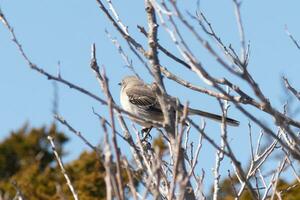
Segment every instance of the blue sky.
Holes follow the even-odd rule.
[[[105,29],[118,39],[133,60],[135,67],[147,81],[152,81],[141,65],[127,49],[125,44],[98,8],[95,1],[61,0],[44,1],[32,0],[23,1],[11,0],[0,0],[0,6],[10,23],[14,28],[17,36],[32,61],[47,71],[55,74],[57,70],[57,64],[60,60],[61,74],[64,78],[85,88],[100,96],[104,97],[94,76],[89,67],[91,43],[95,42],[97,47],[97,56],[99,64],[105,66],[114,98],[119,101],[119,88],[117,84],[122,77],[130,73],[122,59],[105,33]],[[264,92],[280,110],[287,99],[286,94],[282,91],[281,76],[286,75],[295,87],[300,86],[299,73],[299,52],[284,31],[284,26],[288,25],[290,31],[300,42],[299,12],[300,1],[251,0],[242,2],[242,14],[247,41],[251,42],[251,49],[249,69]],[[19,128],[26,122],[33,126],[40,126],[51,123],[53,119],[51,112],[53,96],[52,82],[39,74],[29,69],[12,42],[9,33],[1,23],[0,28],[0,89],[1,93],[0,108],[0,140],[8,135],[10,131]],[[92,113],[92,106],[102,115],[107,116],[107,108],[100,105],[95,101],[63,85],[59,85],[59,112],[63,117],[84,134],[86,138],[94,144],[98,144],[103,136],[98,119]],[[232,44],[234,48],[239,49],[239,40],[232,2],[228,0],[202,0],[200,6],[225,44]],[[136,24],[146,26],[143,1],[114,1],[115,5],[123,21],[129,28],[130,33],[136,37],[143,45],[147,43],[136,28]],[[220,113],[219,103],[214,99],[204,95],[194,93],[167,81],[167,88],[171,94],[180,98],[182,102],[189,100],[193,107]],[[237,128],[230,128],[230,134],[232,145],[239,153],[238,158],[245,162],[249,154],[249,148],[247,130],[248,119],[243,116],[232,106],[228,115],[233,116],[241,121],[241,126]],[[229,75],[222,70],[202,47],[188,39],[201,61],[212,74],[220,77]],[[205,86],[203,82],[177,64],[172,62],[160,53],[160,60],[171,71],[198,85]],[[60,126],[71,139],[65,150],[70,154],[65,158],[69,160],[74,158],[87,147],[76,137],[65,128]],[[201,167],[207,169],[208,177],[214,162],[215,151],[205,142],[205,147],[200,154]],[[170,44],[170,40],[162,28],[160,30],[160,41],[178,55],[174,46]],[[219,125],[208,121],[207,130],[218,142]],[[183,7],[191,12],[195,12],[195,0],[183,3]],[[272,119],[250,107],[247,109],[258,113],[258,117],[267,122]],[[230,166],[228,162],[222,169],[225,175]],[[258,129],[254,127],[254,137],[257,137]],[[241,83],[246,91],[251,91],[245,85]],[[239,85],[239,79],[232,78]]]

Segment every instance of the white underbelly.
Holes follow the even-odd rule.
[[[141,108],[137,107],[137,106],[132,104],[129,100],[128,96],[126,95],[122,95],[122,93],[121,92],[120,98],[120,102],[124,110],[144,119],[149,119],[149,117],[146,113],[141,111]],[[131,117],[130,116],[131,120],[132,120],[137,123],[144,127],[149,127],[152,125],[149,123],[147,123],[140,120],[135,119]]]

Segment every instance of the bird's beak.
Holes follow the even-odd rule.
[[[121,86],[121,82],[119,82],[118,85]]]

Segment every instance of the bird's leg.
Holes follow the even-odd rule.
[[[143,142],[149,137],[151,140],[152,138],[150,134],[150,130],[151,131],[153,127],[151,126],[148,128],[144,128],[141,130],[143,137],[141,141],[142,142]]]

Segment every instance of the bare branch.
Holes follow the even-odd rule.
[[[287,78],[286,77],[282,77],[284,81],[286,89],[287,88],[300,102],[300,92],[298,92],[295,88],[291,86]]]
[[[128,31],[128,27],[124,25],[120,19],[118,14],[114,7],[112,2],[111,0],[107,0],[108,5],[109,3],[109,8],[113,14],[113,15],[115,18],[117,22],[125,34],[129,35]]]
[[[106,192],[106,199],[111,200],[113,199],[113,190],[120,198],[116,184],[115,177],[113,174],[111,167],[112,167],[112,153],[111,148],[109,142],[107,129],[104,120],[102,120],[102,127],[104,131],[104,146],[103,151],[104,159],[104,163],[106,175],[105,174]]]
[[[47,137],[47,138],[49,141],[52,147],[52,150],[54,154],[59,167],[60,167],[62,173],[65,179],[66,179],[67,185],[69,188],[71,192],[74,199],[75,200],[79,200],[78,195],[74,188],[74,186],[73,186],[69,177],[65,169],[61,159],[60,158],[56,150],[56,148],[52,137],[50,136]]]
[[[289,31],[287,25],[285,25],[285,31],[288,36],[299,50],[300,50],[300,45],[297,41]]]
[[[241,58],[242,62],[247,62],[246,60],[248,56],[245,54],[247,54],[245,38],[244,28],[243,25],[240,11],[241,3],[243,2],[237,0],[233,0],[235,11],[237,22],[238,27],[240,35],[241,49],[242,56]]]
[[[115,122],[113,108],[112,106],[113,102],[109,88],[107,79],[104,69],[102,75],[101,73],[102,79],[102,81],[104,92],[108,100],[108,106],[111,124],[112,132],[112,137],[113,147],[115,152],[116,160],[117,174],[116,174],[118,186],[117,189],[117,191],[119,194],[120,199],[122,200],[125,198],[123,188],[123,180],[121,176],[121,162],[120,158],[121,154],[116,137]]]

